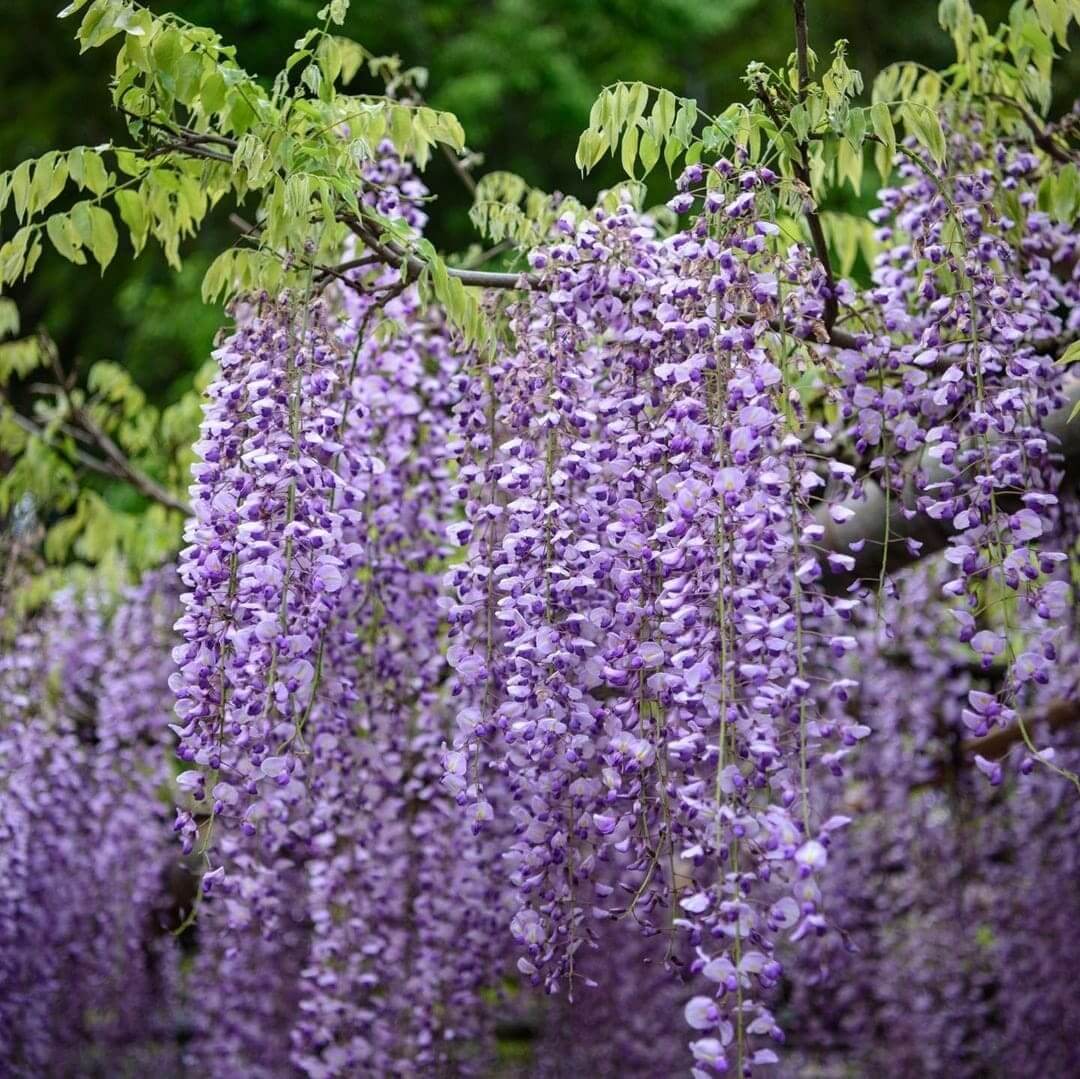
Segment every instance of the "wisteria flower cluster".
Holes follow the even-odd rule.
[[[285,1059],[307,1075],[428,1074],[441,1067],[470,1071],[482,1065],[491,1021],[480,1005],[479,990],[496,985],[501,950],[495,850],[461,821],[441,780],[441,750],[451,719],[444,683],[437,567],[448,551],[444,533],[453,512],[447,435],[462,356],[454,350],[446,323],[396,271],[355,272],[352,287],[321,302],[284,301],[248,311],[221,352],[222,376],[211,390],[193,496],[196,513],[183,566],[186,614],[176,625],[187,641],[177,649],[181,756],[197,765],[177,780],[191,795],[177,828],[211,864],[201,878],[215,945],[200,954],[200,980],[217,1000],[195,1054],[208,1074],[279,1074]],[[367,170],[375,209],[420,227],[419,182],[390,153]],[[276,969],[259,1015],[238,1012],[271,960]],[[226,503],[233,521],[225,525],[219,510]]]

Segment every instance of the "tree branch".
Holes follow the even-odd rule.
[[[797,93],[800,101],[805,101],[806,87],[809,81],[807,15],[806,11],[805,0],[793,0],[793,7],[796,41],[797,69],[798,80]]]
[[[14,423],[26,433],[39,439],[55,451],[68,458],[70,463],[80,465],[100,474],[114,479],[120,478],[112,467],[76,447],[58,447],[53,444],[44,429],[9,405],[9,411]]]
[[[39,439],[56,452],[67,458],[71,464],[81,466],[101,475],[126,482],[150,499],[186,515],[191,512],[187,504],[173,495],[149,476],[133,465],[116,443],[82,410],[73,411],[72,416],[91,440],[106,455],[106,460],[101,460],[75,446],[67,447],[56,446],[43,428],[8,404],[9,410],[15,424],[28,434]]]
[[[384,241],[378,236],[377,224],[364,217],[347,214],[341,218],[359,238],[377,255],[389,265],[399,267],[410,281],[417,280],[427,267],[422,259],[390,240]],[[533,274],[472,270],[448,267],[446,272],[468,286],[497,289],[534,289],[539,287],[539,280]]]
[[[185,501],[175,496],[151,477],[134,465],[121,449],[104,430],[100,428],[90,415],[79,408],[72,416],[93,439],[115,469],[115,474],[150,499],[186,515],[190,514],[190,508]]]
[[[964,752],[973,755],[980,755],[989,760],[997,760],[1005,756],[1013,745],[1024,741],[1024,733],[1019,720],[1003,728],[992,732],[980,738],[967,741],[962,746]],[[1041,720],[1051,732],[1067,726],[1080,723],[1080,701],[1063,700],[1051,702]],[[1030,730],[1033,722],[1026,720],[1023,725]]]
[[[1075,161],[1074,156],[1061,147],[1033,113],[1022,103],[1004,95],[996,93],[987,93],[987,97],[1014,109],[1019,114],[1031,133],[1034,144],[1054,160],[1062,164],[1069,164]]]
[[[841,525],[833,521],[824,505],[815,514],[816,522],[825,529],[823,551],[849,555],[855,560],[854,569],[843,573],[826,570],[823,583],[827,591],[837,595],[858,580],[878,581],[884,564],[885,573],[891,573],[945,547],[954,531],[949,521],[935,520],[917,509],[917,498],[929,486],[952,478],[951,472],[938,460],[928,458],[923,450],[908,458],[905,465],[906,481],[902,492],[892,492],[887,500],[879,485],[869,481],[864,484],[865,498],[844,503],[853,515]],[[1074,477],[1080,474],[1080,422],[1068,423],[1073,407],[1080,399],[1080,380],[1069,386],[1066,403],[1041,422],[1053,451],[1060,455],[1067,474]],[[999,496],[999,504],[1007,510],[1018,496]],[[916,553],[910,551],[906,542],[910,538],[921,545]],[[860,540],[863,544],[860,551],[852,551],[849,545]]]
[[[471,196],[475,196],[477,185],[476,181],[468,170],[464,161],[445,143],[439,143],[443,156],[449,164],[453,172]]]
[[[179,139],[171,143],[164,143],[147,151],[144,156],[148,159],[174,152],[178,152],[193,156],[232,164],[232,155],[210,149],[203,145]]]
[[[835,279],[827,243],[814,198],[809,167],[807,142],[800,142],[796,144],[800,157],[791,161],[796,179],[806,188],[808,203],[804,213],[816,254],[825,274],[828,290],[824,306],[823,319],[827,330],[831,333],[838,314]],[[778,131],[783,127],[784,123],[770,97],[766,86],[762,83],[757,86],[757,94]]]
[[[322,287],[331,279],[337,280],[347,287],[362,295],[369,295],[371,291],[361,283],[346,276],[346,271],[381,262],[376,258],[351,260],[338,266],[328,266],[303,258],[303,264],[310,267],[315,273],[315,281]],[[261,229],[260,225],[250,223],[237,213],[231,213],[228,220],[245,237],[256,237]]]
[[[211,132],[201,132],[186,126],[169,124],[135,113],[122,106],[117,106],[120,113],[134,121],[164,132],[174,139],[181,138],[188,142],[195,144],[201,143],[219,145],[223,146],[231,150],[235,150],[238,144],[236,139]]]
[[[376,231],[376,224],[350,214],[340,217],[350,228],[377,256],[388,264],[402,269],[410,281],[415,280],[425,271],[426,265],[422,259],[391,241],[382,242]],[[545,287],[536,274],[481,271],[447,267],[448,276],[458,278],[464,285],[494,289],[530,290]],[[859,348],[859,342],[856,336],[838,329],[829,329],[827,340],[823,342],[811,334],[795,334],[801,339],[814,344],[825,344],[842,348]],[[735,312],[734,317],[739,323],[748,325],[760,320],[760,316],[747,312]],[[768,323],[775,332],[786,332],[779,321],[771,318]]]
[[[795,144],[799,155],[791,161],[796,179],[805,188],[808,202],[804,212],[813,245],[826,279],[827,287],[823,316],[826,329],[830,334],[838,314],[838,302],[836,296],[836,282],[826,239],[814,196],[809,163],[809,147],[806,140],[801,140]],[[796,92],[799,103],[805,102],[809,80],[808,36],[805,0],[793,0],[796,44],[797,83]],[[783,123],[768,92],[767,85],[763,81],[756,86],[757,94],[778,130],[783,127]]]
[[[60,364],[56,347],[49,338],[43,337],[43,346],[50,354],[51,365],[57,380],[57,388],[65,403],[71,420],[80,427],[106,458],[106,463],[96,462],[86,454],[81,462],[94,469],[124,481],[152,500],[186,515],[191,513],[186,502],[174,495],[150,476],[134,465],[115,441],[97,423],[90,414],[73,400],[70,391],[70,380],[66,379]]]

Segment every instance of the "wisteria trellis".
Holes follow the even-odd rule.
[[[0,894],[0,1052],[15,1074],[62,1074],[80,1054],[124,1054],[131,1068],[217,1076],[490,1075],[497,1019],[542,1009],[535,1074],[749,1074],[836,1059],[901,1075],[1067,1074],[1078,1064],[1074,1043],[1080,762],[1071,740],[1077,697],[1075,454],[1066,432],[1076,389],[1060,359],[1077,333],[1078,232],[1041,195],[1062,144],[1003,136],[969,108],[944,113],[942,154],[912,137],[900,144],[872,217],[878,249],[866,288],[838,275],[818,246],[792,238],[784,200],[810,173],[775,171],[742,146],[678,175],[672,230],[618,189],[592,210],[560,204],[509,293],[486,293],[486,315],[505,329],[471,344],[416,282],[416,256],[372,232],[366,212],[422,238],[426,189],[390,142],[364,168],[348,269],[237,303],[206,400],[179,570],[150,574],[110,614],[105,596],[64,593],[11,643],[0,666],[4,886]],[[183,965],[153,928],[176,856],[162,818],[170,799],[187,871],[196,882],[193,957]],[[79,994],[63,994],[61,957],[79,971]],[[757,72],[749,82],[772,110],[777,89]],[[801,190],[812,238],[821,225],[809,190]],[[166,770],[170,725],[181,769]],[[530,1005],[530,987],[561,999]]]

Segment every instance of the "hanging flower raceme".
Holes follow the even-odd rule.
[[[1057,490],[1061,477],[1057,441],[1044,430],[1045,417],[1063,404],[1064,369],[1048,354],[1047,343],[1075,330],[1075,270],[1060,275],[1059,266],[1076,266],[1077,233],[1036,208],[1036,191],[1042,177],[1039,159],[1023,148],[982,145],[978,122],[964,121],[950,137],[957,173],[944,178],[912,153],[899,165],[904,186],[880,192],[879,239],[886,245],[874,270],[875,286],[864,298],[881,312],[881,331],[866,335],[859,352],[843,351],[835,357],[842,380],[842,414],[872,477],[913,517],[916,510],[950,533],[942,592],[963,601],[953,608],[956,636],[971,646],[986,669],[1004,664],[1009,672],[993,702],[980,696],[964,718],[977,737],[1014,719],[1012,704],[1027,684],[1046,680],[1055,655],[1054,597],[1063,585],[1055,571],[1065,558],[1052,539],[1061,525]],[[1015,605],[1044,612],[1045,632],[1019,652],[1009,640],[1011,612]],[[892,543],[897,545],[907,533],[903,521]],[[910,537],[905,541],[915,554],[922,542]]]
[[[784,339],[775,329],[782,290],[806,287],[809,266],[774,256],[752,199],[738,197],[732,210],[662,242],[627,204],[577,224],[565,217],[552,244],[532,255],[538,284],[512,315],[516,350],[496,359],[465,392],[458,412],[466,522],[450,531],[469,544],[468,561],[448,571],[451,660],[464,701],[446,779],[479,828],[502,809],[516,824],[507,857],[520,905],[509,926],[523,953],[518,967],[536,983],[575,982],[574,955],[593,936],[592,917],[634,919],[648,935],[666,931],[711,994],[687,1012],[700,1067],[723,1071],[731,1060],[773,1059],[757,1036],[780,1037],[764,997],[781,972],[769,942],[781,930],[822,926],[815,877],[826,857],[804,807],[810,754],[822,736],[803,664],[835,612],[811,590],[820,572],[810,544],[799,546],[818,476],[791,430]],[[732,185],[767,199],[772,175],[743,172]],[[490,794],[502,775],[511,797],[501,806]],[[846,637],[831,634],[829,647],[846,651]]]
[[[859,816],[859,824],[829,852],[830,917],[837,929],[795,962],[791,978],[797,1024],[790,1034],[808,1067],[837,1059],[866,1068],[884,1067],[930,1075],[982,1075],[1004,1065],[1019,1073],[1067,1070],[1072,1049],[1057,1017],[1069,1016],[1076,1002],[1060,967],[1076,961],[1076,948],[1065,926],[1075,914],[1074,890],[1063,883],[1075,870],[1075,841],[1080,815],[1074,787],[1028,755],[1015,724],[975,740],[968,715],[971,701],[994,700],[1005,671],[983,669],[966,645],[951,638],[949,612],[933,602],[945,564],[940,557],[907,573],[877,619],[865,615],[857,628],[864,679],[844,707],[873,727],[874,737],[852,763],[845,779],[816,785],[816,801]],[[1076,711],[1075,635],[1047,683],[1028,687],[1021,701],[1028,729],[1043,759],[1075,771],[1078,759],[1063,719]],[[1039,637],[1039,617],[1031,611],[1013,631]],[[1020,1029],[1040,1032],[1026,1047]]]
[[[226,351],[208,414],[187,579],[212,581],[220,619],[188,597],[191,614],[181,625],[194,645],[220,658],[226,677],[195,688],[178,680],[184,747],[209,733],[206,724],[191,724],[191,700],[224,702],[223,736],[193,758],[212,769],[213,817],[227,826],[216,843],[220,867],[202,877],[211,900],[199,923],[208,938],[196,978],[214,997],[191,1061],[211,1074],[279,1074],[285,1059],[306,1075],[468,1073],[485,1067],[491,1019],[480,992],[496,984],[502,953],[495,849],[467,828],[441,785],[441,746],[450,731],[437,590],[440,566],[449,552],[443,535],[454,508],[446,438],[462,358],[445,321],[392,269],[351,271],[350,286],[328,293],[311,316],[273,305],[241,324]],[[389,149],[367,172],[366,205],[419,227],[424,220],[414,201],[423,191]],[[248,442],[217,446],[219,410],[229,401],[248,417]],[[270,962],[257,1015],[245,1007],[259,972]],[[289,358],[297,318],[308,318],[298,362]],[[237,510],[224,518],[212,502],[224,491]],[[259,402],[269,395],[275,404],[263,420]],[[188,781],[202,794],[202,770]],[[227,555],[237,572],[220,576]]]
[[[876,600],[834,595],[836,578],[873,565],[861,548],[827,550],[831,527],[855,516],[871,482],[883,484],[912,517],[948,518],[957,533],[944,559],[963,574],[943,585],[961,636],[985,670],[997,665],[1007,646],[1008,620],[976,625],[1000,586],[1021,594],[1023,610],[1048,623],[1009,659],[1000,693],[970,688],[955,710],[974,737],[1013,721],[1025,687],[1045,682],[1061,636],[1050,610],[1060,606],[1059,555],[1036,542],[1056,528],[1058,468],[1041,421],[1061,403],[1061,374],[1039,347],[1063,328],[1055,309],[1072,288],[1049,272],[1052,261],[1072,251],[1072,235],[1036,213],[1025,222],[1031,237],[1013,249],[1003,234],[1015,225],[986,208],[996,182],[1015,189],[1037,161],[1003,150],[985,168],[974,151],[973,173],[942,181],[907,163],[908,188],[883,195],[897,221],[865,302],[882,308],[882,329],[857,335],[859,348],[823,353],[840,377],[840,431],[812,424],[795,389],[806,339],[817,336],[831,285],[797,247],[785,252],[771,242],[769,173],[720,163],[709,177],[696,165],[682,176],[676,211],[703,197],[705,212],[690,229],[661,242],[628,206],[559,222],[553,242],[533,253],[532,293],[511,314],[515,345],[463,388],[457,448],[466,520],[450,534],[468,546],[468,559],[447,574],[452,663],[463,702],[445,779],[478,830],[505,813],[515,828],[506,856],[519,905],[509,928],[522,950],[519,969],[536,984],[575,983],[574,955],[594,935],[589,916],[635,919],[646,933],[675,932],[673,953],[712,985],[688,1004],[685,1018],[699,1034],[691,1048],[702,1075],[773,1061],[768,1040],[783,1040],[767,1002],[783,971],[781,944],[828,931],[828,851],[850,817],[811,795],[814,774],[838,775],[874,726],[846,709],[860,682],[860,609],[880,615]],[[840,437],[850,438],[857,464],[829,454]],[[904,532],[884,539],[918,552],[919,540]],[[957,256],[947,240],[962,234],[969,254]],[[978,767],[998,783],[1001,768],[977,759]],[[832,296],[849,304],[855,294],[844,284]]]
[[[186,533],[190,545],[181,558],[185,612],[177,627],[186,641],[176,650],[177,729],[181,758],[196,765],[178,780],[202,811],[253,836],[266,818],[285,818],[303,795],[305,728],[317,688],[320,647],[334,610],[334,596],[361,552],[343,541],[344,527],[358,515],[356,479],[380,465],[366,448],[355,456],[341,444],[341,398],[350,360],[323,304],[287,298],[261,301],[217,354],[222,373],[211,386],[192,492],[193,516]],[[188,811],[176,822],[189,850],[196,844],[197,823]]]
[[[360,343],[350,389],[345,441],[358,449],[377,445],[385,466],[364,479],[360,517],[345,532],[362,550],[363,572],[338,593],[337,629],[328,639],[322,667],[330,678],[345,679],[331,694],[349,706],[315,710],[312,772],[312,854],[307,864],[313,927],[312,953],[303,975],[309,998],[295,1033],[299,1062],[312,1075],[349,1073],[358,1068],[381,1074],[422,1074],[452,1065],[460,1071],[483,1065],[482,1039],[488,1030],[478,994],[496,978],[500,945],[493,850],[468,830],[440,785],[440,751],[452,715],[444,692],[437,566],[448,554],[443,535],[452,507],[447,437],[454,380],[460,363],[445,323],[409,288],[380,311],[390,328]],[[370,311],[362,297],[343,297],[350,327],[362,326]],[[335,915],[345,895],[350,899],[350,917]]]
[[[175,1032],[179,1017],[178,968],[167,932],[176,921],[167,887],[175,851],[161,794],[165,762],[163,744],[171,703],[167,682],[178,591],[166,571],[126,593],[111,619],[101,597],[63,592],[4,650],[0,665],[0,877],[0,976],[5,984],[0,1005],[0,1055],[12,1075],[61,1074],[93,1067],[173,1071],[177,1063]]]

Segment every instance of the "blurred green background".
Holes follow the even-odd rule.
[[[793,48],[790,0],[353,0],[344,32],[377,53],[395,53],[430,70],[429,101],[456,113],[465,126],[470,147],[484,154],[484,169],[510,169],[542,189],[586,197],[618,178],[614,165],[582,181],[572,163],[576,142],[599,88],[619,78],[647,81],[695,98],[710,112],[744,96],[741,79],[750,60],[779,64]],[[152,248],[134,262],[119,256],[102,279],[48,251],[30,282],[15,291],[26,331],[42,326],[58,341],[67,365],[109,358],[123,362],[155,403],[167,404],[187,388],[194,372],[205,359],[222,315],[199,301],[199,280],[212,255],[232,240],[224,211],[186,249],[185,271],[177,277]],[[71,22],[54,18],[63,0],[3,0],[5,33],[0,37],[0,83],[5,107],[0,115],[0,169],[53,148],[99,143],[124,135],[110,109],[107,87],[111,47],[79,57]],[[838,37],[851,41],[851,61],[870,80],[882,66],[896,59],[915,58],[933,67],[951,60],[950,40],[937,26],[937,0],[898,0],[886,4],[856,0],[809,0],[811,44],[824,59]],[[149,5],[213,27],[238,46],[240,63],[256,74],[272,78],[298,37],[312,24],[323,0],[175,0]],[[443,249],[462,249],[470,240],[467,193],[438,155],[425,178],[439,198],[429,235]],[[1080,62],[1069,56],[1058,71],[1059,105],[1069,105],[1080,84]],[[1008,2],[975,2],[992,26],[1007,15]],[[654,187],[657,200],[666,197],[662,175]]]

